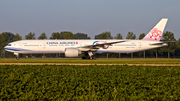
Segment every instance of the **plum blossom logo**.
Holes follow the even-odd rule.
[[[101,41],[95,41],[93,42],[93,45],[97,45],[101,43],[103,44],[103,43],[107,43],[107,42],[103,42],[103,43]],[[107,46],[106,45],[103,47],[103,49],[108,49],[109,48],[109,46]]]
[[[103,48],[104,49],[108,49],[110,47],[105,45]],[[103,42],[106,43],[108,42]]]
[[[150,38],[153,40],[157,40],[161,38],[162,31],[161,31],[156,28],[152,29],[152,30],[149,34]]]

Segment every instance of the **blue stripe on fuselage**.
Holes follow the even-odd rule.
[[[8,48],[4,47],[5,50],[18,51],[32,51],[30,50],[17,48]]]

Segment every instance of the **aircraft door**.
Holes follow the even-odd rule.
[[[138,48],[141,48],[141,42],[138,43]]]
[[[18,43],[18,48],[22,48],[22,43]]]
[[[83,43],[79,42],[79,46],[82,46],[82,44]]]
[[[42,46],[43,51],[45,48],[46,50],[46,45],[43,41]]]

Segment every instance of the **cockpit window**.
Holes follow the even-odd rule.
[[[11,46],[11,44],[8,44],[8,46]]]

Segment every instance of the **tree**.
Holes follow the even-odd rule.
[[[40,39],[47,39],[47,37],[45,33],[44,32],[37,38]]]
[[[143,33],[139,35],[139,39],[143,39],[145,37],[145,33]]]
[[[0,50],[3,55],[4,58],[5,56],[5,52],[4,48],[8,43],[13,42],[13,40],[14,34],[10,32],[2,32],[0,35],[0,44],[1,42],[0,46]]]
[[[51,35],[50,39],[62,39],[62,35],[58,32],[53,32]]]
[[[132,33],[134,32],[128,32],[128,35],[127,33],[126,39],[136,39],[136,35],[134,34]]]
[[[0,43],[0,49],[1,49],[7,44],[6,40],[7,42],[6,38],[6,34],[4,32],[0,34],[0,41],[1,45]]]
[[[22,40],[22,36],[20,36],[17,32],[13,39],[13,41],[15,41]]]
[[[163,34],[162,38],[164,38],[161,40],[166,42],[167,41],[176,41],[176,39],[174,37],[174,33],[170,32],[171,31],[167,31]],[[169,45],[168,46],[161,48],[164,50],[162,51],[168,52],[168,58],[170,58],[170,53],[175,51],[176,45],[176,43],[171,42],[167,44]]]
[[[112,35],[111,37],[111,32],[106,32],[108,31],[104,32],[98,35],[95,35],[95,39],[113,39]]]
[[[113,38],[116,39],[122,39],[122,35],[119,33]]]
[[[82,33],[76,33],[75,35],[75,39],[89,39],[91,38],[87,36],[89,35]]]
[[[51,39],[75,39],[75,36],[72,32],[64,31],[60,33],[58,32],[53,32],[50,38]]]
[[[61,33],[63,37],[63,39],[75,39],[75,35],[71,32],[65,31],[66,32],[61,32]]]
[[[25,39],[36,39],[35,34],[35,33],[30,32],[29,34],[25,36]]]
[[[180,37],[176,42],[177,49],[178,48],[180,48]]]
[[[175,56],[180,56],[180,38],[176,41],[176,45]]]
[[[9,42],[13,42],[14,34],[10,32],[2,32],[2,34],[6,40],[6,44],[11,43]]]
[[[5,57],[5,50],[2,48],[5,48],[3,47],[7,45],[7,38],[6,40],[7,34],[6,36],[5,32],[4,32],[0,34],[0,44],[1,42],[0,47],[1,52],[3,55],[1,56]]]

